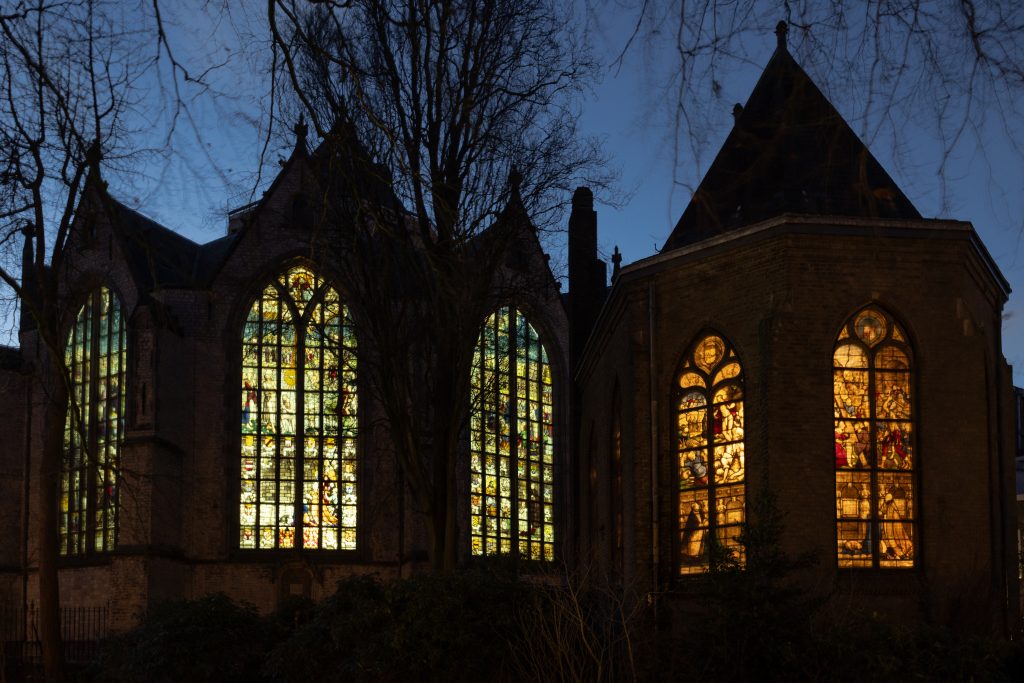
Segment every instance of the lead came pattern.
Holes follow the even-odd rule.
[[[117,542],[118,504],[117,478],[125,408],[126,331],[118,298],[108,287],[102,287],[90,294],[77,317],[68,339],[66,361],[71,377],[71,388],[64,438],[64,457],[61,480],[59,535],[61,555],[75,555],[113,550]]]
[[[537,332],[516,308],[503,307],[489,317],[482,329],[474,354],[472,373],[471,448],[470,476],[471,480],[470,522],[472,551],[474,555],[517,552],[520,557],[537,560],[554,560],[554,521],[553,517],[554,463],[552,383],[549,358]]]
[[[679,573],[686,574],[706,572],[711,566],[711,537],[721,552],[721,559],[743,563],[743,550],[738,538],[745,516],[745,471],[743,377],[741,364],[735,353],[720,336],[709,334],[701,338],[687,354],[677,378],[676,393],[679,495]]]
[[[251,308],[244,327],[242,345],[241,454],[239,514],[239,544],[241,548],[355,549],[357,533],[357,392],[356,341],[350,316],[337,291],[307,268],[295,266],[267,287]]]
[[[877,307],[869,307],[850,319],[841,331],[834,352],[834,391],[837,555],[839,567],[848,568],[909,568],[914,566],[915,514],[913,473],[916,459],[911,396],[911,357],[905,333],[891,317]]]

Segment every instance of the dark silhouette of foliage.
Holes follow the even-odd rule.
[[[448,575],[429,574],[386,582],[374,576],[355,576],[340,581],[334,595],[319,603],[291,599],[267,617],[218,593],[195,600],[163,603],[152,609],[137,629],[108,640],[93,673],[99,681],[511,681],[734,680],[783,681],[947,680],[1016,681],[1024,670],[1024,646],[995,638],[966,637],[931,625],[909,626],[854,612],[838,617],[820,610],[820,598],[801,592],[792,580],[810,559],[792,559],[770,547],[756,560],[754,550],[777,534],[778,516],[750,525],[745,540],[750,558],[745,569],[724,567],[655,602],[631,599],[586,575],[523,574],[510,558],[489,558]]]
[[[188,601],[169,601],[154,606],[137,629],[111,639],[105,645],[97,666],[100,680],[167,682],[189,681],[196,683],[203,681],[251,681],[258,678],[262,654],[273,632],[252,606],[233,603],[226,595],[219,593]]]
[[[288,681],[468,680],[495,679],[495,674],[509,670],[517,607],[530,589],[527,584],[520,583],[508,568],[488,562],[446,576],[426,575],[385,583],[374,577],[360,576],[339,581],[337,593],[315,607],[309,620],[269,653],[264,672],[269,679]]]

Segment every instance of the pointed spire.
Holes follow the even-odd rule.
[[[510,190],[514,195],[519,196],[523,175],[517,166],[513,165],[510,170],[509,177],[509,181]]]
[[[513,165],[509,171],[508,182],[508,191],[509,189],[508,199],[505,210],[507,212],[513,208],[520,210],[524,207],[520,191],[523,179],[523,175],[517,166]]]
[[[102,150],[98,139],[94,139],[90,144],[85,154],[85,163],[90,169],[98,167],[98,166],[102,159]]]
[[[622,256],[617,245],[615,245],[613,254],[611,260],[613,265],[612,276],[612,282],[614,283],[618,278],[620,271],[620,265],[622,260]]]
[[[741,122],[727,137],[664,246],[670,250],[786,213],[904,219],[918,219],[920,214],[785,47],[788,24],[780,22],[777,33],[781,49],[774,52],[742,109]],[[892,201],[879,201],[880,192],[891,193]]]
[[[296,136],[295,147],[293,155],[298,153],[305,154],[307,151],[307,145],[308,127],[305,120],[304,113],[300,113],[298,121],[294,127],[293,130]]]
[[[777,25],[775,31],[777,38],[777,44],[778,50],[785,51],[787,50],[787,41],[788,25],[786,21],[780,21]]]
[[[98,139],[94,139],[90,144],[85,153],[84,160],[86,175],[86,184],[106,190],[106,184],[101,179],[101,162],[103,157],[100,143]]]

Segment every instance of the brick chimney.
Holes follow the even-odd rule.
[[[589,188],[581,187],[574,192],[569,223],[568,248],[570,340],[570,350],[573,368],[577,364],[591,332],[605,297],[607,275],[605,262],[597,258],[597,215],[593,208],[593,194]]]

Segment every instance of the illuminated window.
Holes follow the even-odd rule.
[[[679,573],[684,574],[700,573],[724,562],[743,562],[743,550],[737,539],[745,517],[744,405],[742,367],[734,351],[720,336],[709,334],[701,337],[684,358],[676,383],[675,398],[677,422],[679,489]]]
[[[536,331],[521,312],[511,307],[504,307],[488,317],[475,348],[472,372],[471,449],[471,501],[470,520],[473,555],[518,552],[520,558],[554,560],[554,521],[553,517],[554,463],[552,381],[548,355]]]
[[[356,341],[349,313],[336,290],[306,267],[293,267],[266,286],[249,311],[242,335],[240,492],[239,505],[239,547],[246,548],[356,549],[357,537],[357,440]]]
[[[911,393],[911,353],[904,330],[887,314],[873,305],[861,311],[847,321],[839,335],[834,352],[834,419],[838,561],[839,567],[914,567],[914,491],[913,472],[915,461]]]
[[[101,287],[90,294],[78,314],[67,343],[65,360],[71,376],[68,416],[65,424],[63,464],[61,482],[60,549],[61,555],[79,555],[113,550],[117,542],[118,514],[118,473],[120,446],[123,440],[125,403],[126,333],[119,300],[109,288]]]

